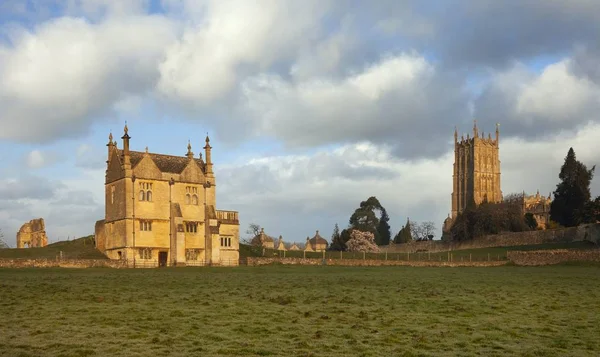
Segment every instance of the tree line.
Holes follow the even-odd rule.
[[[348,227],[340,231],[338,224],[335,224],[329,247],[329,250],[336,251],[376,251],[374,247],[389,245],[391,241],[396,244],[407,243],[412,241],[433,240],[435,232],[435,224],[430,221],[420,223],[416,222],[412,222],[407,218],[407,222],[392,239],[391,228],[389,224],[389,216],[386,210],[380,202],[375,196],[371,196],[366,201],[362,201],[359,206],[350,217]],[[372,241],[373,245],[366,241]]]

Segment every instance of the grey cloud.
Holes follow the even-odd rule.
[[[437,27],[435,43],[427,43],[437,49],[446,63],[473,69],[473,66],[496,67],[503,68],[515,60],[531,59],[541,56],[561,56],[573,49],[574,44],[592,44],[596,42],[600,31],[600,25],[596,18],[600,10],[600,3],[593,1],[563,1],[529,0],[514,2],[500,2],[492,0],[484,0],[473,2],[447,2],[435,14]]]
[[[71,190],[62,194],[60,198],[49,203],[53,206],[80,206],[78,207],[85,206],[83,207],[97,206],[98,204],[95,200],[93,195],[90,191],[80,190]]]
[[[49,180],[45,178],[27,175],[23,175],[15,179],[4,179],[0,181],[0,200],[9,200],[32,199],[43,200],[53,198],[55,195],[57,190],[65,186],[61,182]]]
[[[586,47],[580,46],[575,50],[570,66],[571,71],[576,75],[580,77],[587,78],[600,86],[600,45],[597,44]]]

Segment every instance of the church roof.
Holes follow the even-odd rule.
[[[130,157],[132,168],[136,166],[147,154],[153,161],[161,172],[170,173],[174,173],[178,174],[182,172],[188,164],[190,159],[188,157],[182,156],[183,157],[168,155],[151,153],[147,153],[134,151],[130,151]],[[204,164],[203,160],[198,158],[194,158],[194,159],[204,171]],[[122,150],[119,150],[119,154],[122,155]]]

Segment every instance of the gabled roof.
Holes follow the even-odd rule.
[[[133,169],[147,154],[151,158],[161,172],[180,174],[187,166],[190,160],[188,157],[182,156],[183,157],[168,155],[151,153],[147,153],[134,151],[130,151],[130,160]],[[200,167],[204,172],[205,168],[204,161],[198,158],[193,158]],[[119,156],[122,156],[122,150],[119,150]]]

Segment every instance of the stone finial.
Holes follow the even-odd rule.
[[[477,120],[475,119],[474,118],[473,134],[473,138],[479,137],[478,136]]]
[[[191,144],[190,140],[188,140],[187,151],[187,152],[186,156],[191,159],[193,159],[193,152],[191,150]]]
[[[126,134],[128,134],[128,130],[127,121],[125,121],[124,132]]]
[[[112,144],[113,140],[113,136],[111,131],[109,134],[109,144]]]

